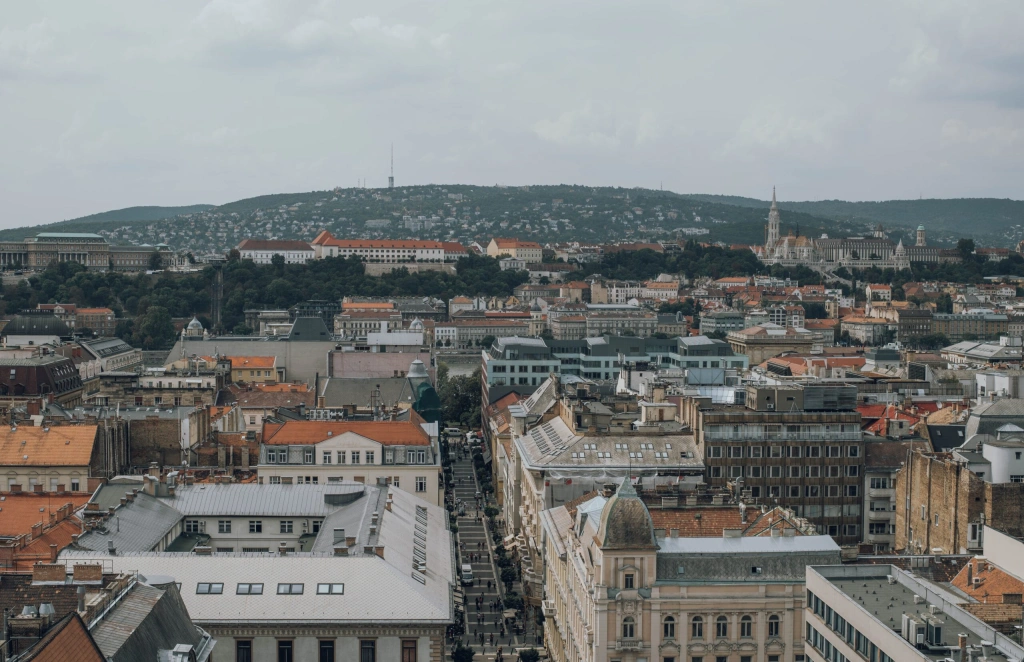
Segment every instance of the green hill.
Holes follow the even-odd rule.
[[[95,232],[102,229],[110,229],[120,226],[164,220],[211,209],[213,205],[202,204],[176,207],[144,206],[132,207],[93,214],[73,219],[36,226],[23,227],[0,230],[0,240],[19,240],[43,232]]]

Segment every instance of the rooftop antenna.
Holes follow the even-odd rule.
[[[391,145],[390,173],[388,180],[388,188],[393,190],[394,186],[394,171],[393,148],[393,142]]]

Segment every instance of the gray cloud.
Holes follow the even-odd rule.
[[[264,193],[386,182],[389,143],[394,142],[398,183],[586,183],[765,196],[773,183],[787,199],[994,195],[1020,198],[1024,163],[1024,6],[1015,0],[985,2],[925,0],[836,4],[806,0],[719,2],[424,2],[409,0],[366,5],[332,0],[185,0],[169,3],[51,1],[46,3],[7,3],[0,16],[0,199],[3,227],[45,222],[133,204],[217,203]]]

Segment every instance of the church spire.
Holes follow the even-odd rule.
[[[777,208],[776,194],[776,190],[774,185],[773,190],[772,203],[771,207],[773,208]]]

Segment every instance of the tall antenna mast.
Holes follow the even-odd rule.
[[[394,173],[393,146],[393,142],[391,145],[390,174],[388,181],[388,188],[393,190],[394,186]]]

